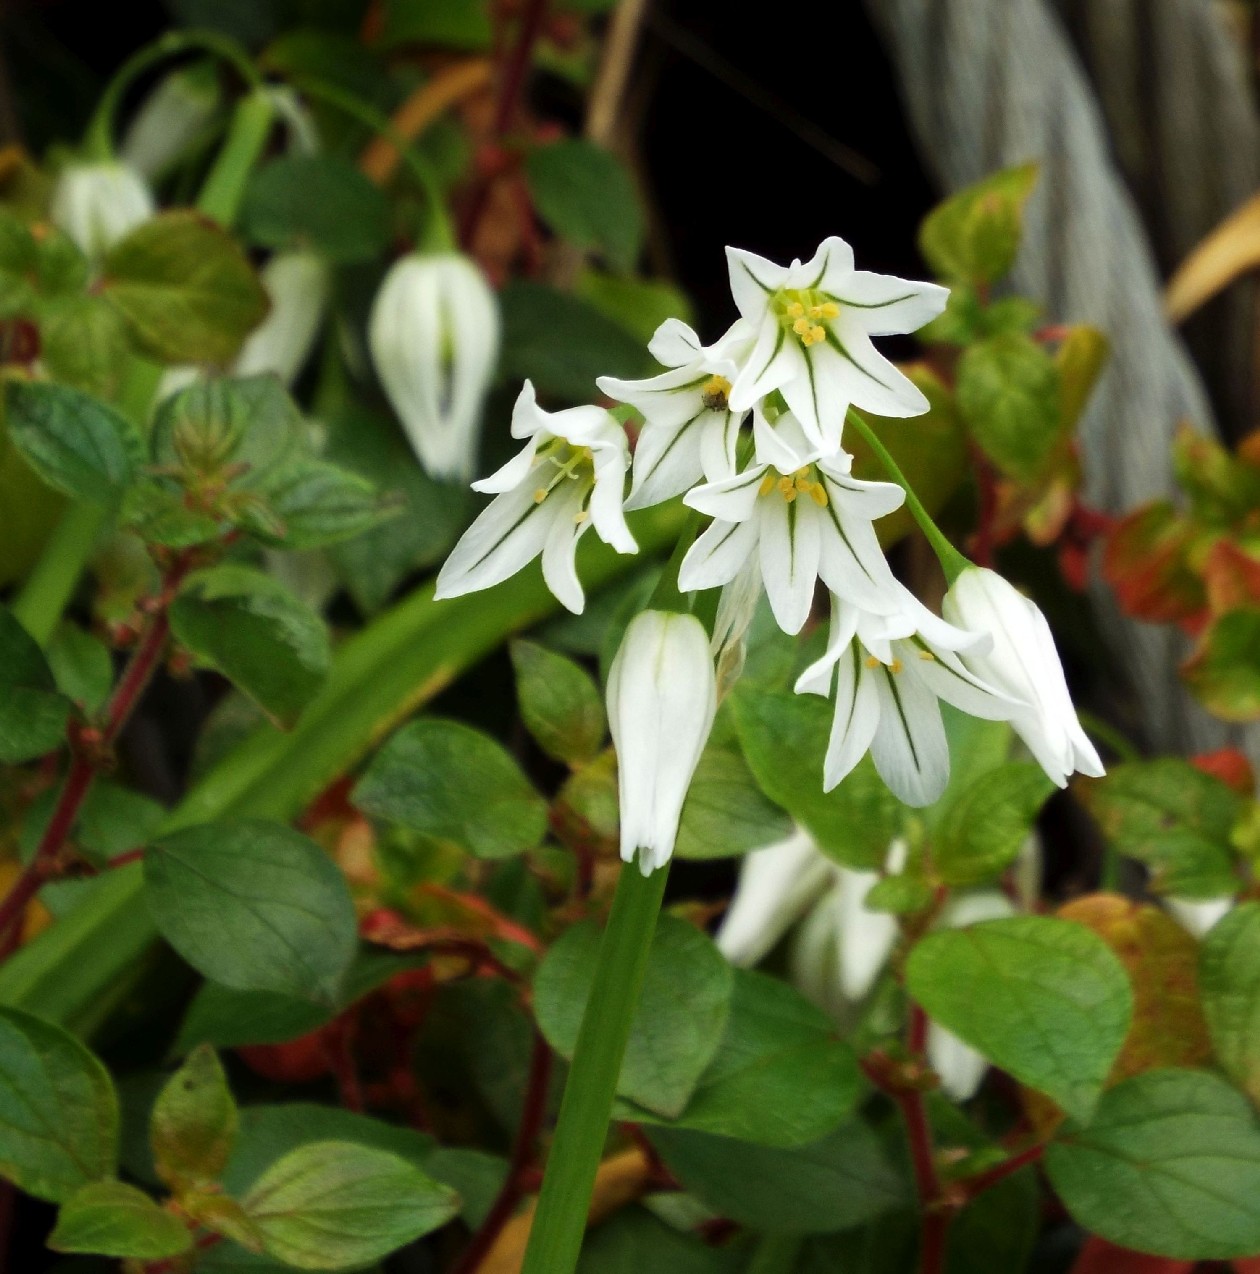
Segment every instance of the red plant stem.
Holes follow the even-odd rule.
[[[511,1218],[525,1192],[534,1158],[535,1144],[545,1116],[552,1061],[551,1051],[540,1033],[536,1032],[523,1107],[505,1181],[489,1212],[450,1274],[475,1274],[494,1244],[507,1221]]]
[[[0,1274],[7,1274],[10,1268],[10,1249],[16,1197],[16,1188],[11,1181],[0,1180]]]
[[[526,0],[516,41],[504,63],[493,124],[493,137],[501,142],[514,122],[525,85],[534,47],[542,30],[547,8],[547,0]],[[491,177],[481,177],[470,199],[459,227],[459,237],[466,250],[471,250],[472,243],[489,201]]]
[[[946,1237],[951,1215],[941,1209],[942,1187],[935,1161],[932,1133],[926,1109],[923,1090],[915,1087],[903,1087],[892,1092],[906,1126],[916,1187],[922,1213],[919,1274],[940,1274],[944,1267]],[[915,1062],[921,1062],[925,1054],[929,1024],[927,1015],[919,1005],[911,1002],[906,1044]]]
[[[966,1189],[968,1197],[972,1197],[988,1189],[1027,1166],[1040,1160],[1044,1154],[1045,1144],[1037,1144],[1017,1153],[990,1169],[965,1179],[962,1183]]]
[[[48,824],[32,858],[0,904],[0,958],[9,955],[20,939],[20,922],[27,907],[47,879],[58,873],[57,861],[67,841],[102,760],[126,724],[160,663],[169,635],[169,622],[165,610],[192,562],[183,556],[168,571],[157,603],[158,608],[113,693],[100,731],[80,730],[78,744],[65,781]]]
[[[343,1106],[356,1113],[365,1113],[366,1105],[363,1090],[356,1064],[353,1047],[354,1028],[351,1020],[346,1020],[325,1042],[325,1050],[330,1068],[335,1079]]]

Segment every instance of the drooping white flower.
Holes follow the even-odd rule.
[[[654,358],[670,370],[649,379],[632,381],[600,376],[596,383],[606,395],[639,409],[645,420],[634,454],[632,489],[627,508],[649,507],[686,491],[703,478],[711,482],[733,477],[736,470],[736,443],[744,413],[731,410],[728,397],[741,360],[752,350],[751,330],[740,320],[714,345],[703,347],[694,331],[678,319],[668,319],[658,329],[648,347]]]
[[[790,635],[799,632],[809,614],[817,580],[861,606],[880,613],[894,610],[899,603],[898,589],[876,537],[872,521],[900,507],[905,492],[896,484],[863,481],[850,477],[851,457],[842,452],[825,453],[809,444],[794,417],[784,414],[772,427],[759,412],[754,417],[757,462],[736,477],[693,488],[683,502],[715,519],[689,550],[680,569],[679,586],[684,592],[729,584],[752,558],[756,558],[773,613],[780,627]]]
[[[53,191],[50,212],[52,221],[72,239],[90,260],[99,261],[112,246],[139,225],[153,216],[156,210],[152,194],[141,175],[124,163],[113,160],[87,163],[72,163],[61,172]]]
[[[835,696],[834,720],[824,763],[824,791],[835,787],[869,750],[878,772],[892,791],[907,805],[925,806],[939,799],[948,781],[951,756],[938,701],[943,700],[975,717],[1006,721],[1022,704],[969,670],[959,654],[984,648],[989,640],[986,634],[963,630],[935,616],[899,583],[900,608],[892,614],[876,615],[832,594],[832,630],[827,651],[797,679],[796,692]]]
[[[810,261],[782,267],[755,254],[727,247],[731,289],[737,308],[755,336],[755,346],[744,362],[729,394],[732,410],[743,411],[778,389],[810,438],[819,445],[838,446],[845,416],[850,405],[884,416],[907,417],[925,413],[930,405],[919,389],[875,349],[871,336],[913,332],[942,312],[949,294],[947,288],[854,269],[853,249],[839,237],[826,238]]]
[[[1100,777],[1105,771],[1097,752],[1080,725],[1074,709],[1050,628],[1039,608],[993,570],[973,566],[961,572],[948,591],[941,609],[946,618],[961,627],[992,635],[990,647],[962,652],[964,661],[974,673],[1024,706],[1010,717],[1013,726],[1052,781],[1063,788],[1073,771]]]
[[[1164,900],[1169,912],[1178,923],[1195,938],[1202,939],[1226,915],[1232,910],[1236,902],[1236,897],[1232,895],[1204,900],[1198,900],[1168,896]]]
[[[317,254],[305,252],[287,252],[274,255],[262,269],[260,279],[272,305],[268,314],[246,339],[233,365],[233,372],[239,376],[273,372],[286,387],[292,384],[309,356],[322,321],[328,297],[329,273],[325,261]]]
[[[439,573],[435,597],[442,600],[494,586],[513,575],[541,554],[544,579],[552,592],[571,612],[581,613],[585,597],[574,566],[577,542],[592,524],[600,538],[622,554],[638,551],[623,515],[623,490],[629,455],[624,430],[607,410],[587,405],[550,414],[538,407],[532,382],[526,381],[516,402],[511,425],[512,436],[526,441],[523,450],[490,476],[472,484],[474,489],[497,496],[462,536]]]
[[[644,876],[663,866],[672,855],[684,800],[713,723],[716,707],[716,686],[708,635],[696,616],[647,609],[629,623],[609,673],[607,689],[608,719],[618,761],[621,859],[631,863],[637,855]]]
[[[162,78],[148,94],[131,119],[119,147],[119,157],[148,181],[157,180],[209,128],[218,109],[221,96],[217,68],[208,60],[175,69]]]
[[[498,359],[501,327],[497,299],[475,263],[456,253],[433,255],[412,253],[392,265],[374,301],[369,326],[369,347],[381,383],[423,467],[435,477],[466,480],[474,470],[481,427],[482,409]]]

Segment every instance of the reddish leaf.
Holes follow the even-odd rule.
[[[1209,607],[1214,615],[1243,608],[1260,606],[1260,559],[1246,552],[1238,544],[1222,538],[1213,545],[1204,564],[1203,573]]]
[[[1192,531],[1168,502],[1156,502],[1133,511],[1118,523],[1107,544],[1103,565],[1104,575],[1116,592],[1119,603],[1127,613],[1150,622],[1177,622],[1190,627],[1203,620],[1207,601],[1202,583],[1186,560]]]
[[[1234,748],[1227,747],[1208,753],[1204,753],[1190,758],[1190,762],[1198,769],[1216,778],[1243,796],[1251,796],[1255,789],[1255,777],[1249,760],[1245,754]]]
[[[1188,1274],[1195,1269],[1196,1263],[1143,1254],[1115,1246],[1103,1239],[1091,1235],[1083,1246],[1070,1274]]]

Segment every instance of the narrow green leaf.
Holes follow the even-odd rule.
[[[1220,1078],[1207,1072],[1157,1069],[1121,1083],[1104,1095],[1089,1126],[1069,1129],[1047,1150],[1045,1164],[1053,1186],[1074,1219],[1083,1227],[1119,1245],[1155,1255],[1189,1261],[1243,1257],[1260,1252],[1260,1129],[1245,1098]]]
[[[1199,981],[1202,1004],[1213,1046],[1223,1071],[1256,1102],[1260,1105],[1260,902],[1243,902],[1214,926],[1204,940],[1200,956]]]
[[[178,1192],[189,1184],[216,1182],[225,1168],[235,1140],[237,1125],[237,1110],[222,1067],[213,1049],[204,1045],[194,1049],[160,1092],[151,1117],[150,1134],[156,1168],[161,1179]]]
[[[310,839],[282,825],[259,821],[234,821],[202,825],[175,833],[153,845],[145,855],[144,872],[148,906],[162,934],[190,964],[211,979],[237,989],[276,991],[324,1003],[333,998],[356,950],[357,928],[353,905],[343,876],[327,854]]]
[[[599,753],[605,737],[606,725],[602,699],[591,675],[573,661],[533,642],[518,639],[511,647],[520,711],[526,727],[547,754],[564,763],[573,764],[591,760]]]
[[[116,1181],[102,1181],[86,1185],[65,1202],[60,1210],[56,1226],[48,1240],[48,1247],[60,1252],[92,1254],[149,1261],[178,1256],[190,1251],[193,1245],[192,1234],[186,1225],[136,1187]]]
[[[459,1197],[398,1156],[350,1142],[313,1142],[284,1156],[264,1173],[241,1202],[261,1236],[266,1253],[300,1269],[337,1269],[376,1260],[444,1224],[459,1212]]]
[[[118,505],[144,459],[144,443],[135,425],[111,407],[78,390],[48,382],[10,381],[6,387],[5,416],[11,442],[45,483],[74,498],[109,506]]]
[[[681,1114],[721,1041],[732,994],[732,970],[710,939],[691,925],[667,914],[660,917],[652,942],[640,1001],[634,1017],[616,1091],[651,1111],[669,1117]],[[534,979],[534,1008],[540,1029],[555,1050],[568,1059],[573,1055],[597,960],[601,932],[592,920],[569,928],[549,950]]]
[[[30,760],[54,750],[63,743],[71,703],[57,692],[53,674],[37,644],[7,608],[0,607],[0,764],[16,764]]]
[[[173,635],[200,660],[222,673],[252,698],[279,724],[292,724],[323,684],[332,659],[327,629],[320,617],[275,579],[252,568],[231,564],[198,571],[188,578],[169,609]]]
[[[438,839],[451,841],[480,858],[505,858],[537,846],[546,829],[547,807],[508,753],[489,736],[456,722],[426,717],[399,730],[380,751],[352,793],[352,801],[365,812]]]
[[[0,1107],[5,1112],[0,1124],[0,1173],[28,1194],[55,1202],[64,1202],[84,1185],[113,1175],[117,1158],[119,1115],[114,1085],[101,1062],[69,1033],[30,1014],[13,1009],[0,1009]]]
[[[1048,917],[1019,917],[985,922],[966,929],[931,933],[913,948],[906,969],[907,990],[928,1014],[1020,1081],[1050,1096],[1075,1118],[1088,1120],[1126,1035],[1134,1002],[1125,969],[1103,941],[1084,926]]]
[[[104,261],[101,289],[127,322],[133,340],[146,355],[166,363],[228,363],[234,358],[248,333],[264,318],[268,308],[267,296],[243,251],[226,231],[195,211],[185,209],[165,212],[139,226],[112,248]]]

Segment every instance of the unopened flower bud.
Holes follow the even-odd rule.
[[[150,182],[163,175],[209,128],[219,107],[221,97],[217,70],[213,62],[207,60],[171,71],[152,89],[132,118],[119,149],[120,159]]]
[[[52,195],[51,218],[80,248],[90,260],[99,260],[113,244],[155,214],[155,206],[151,192],[139,174],[123,162],[104,161],[68,165],[61,174]]]
[[[627,628],[609,674],[607,690],[608,718],[618,757],[621,857],[630,863],[638,852],[640,869],[646,875],[663,866],[672,856],[685,797],[712,727],[716,708],[716,685],[708,635],[698,619],[690,615],[648,609],[635,617]]]
[[[310,354],[324,314],[328,292],[328,269],[323,259],[314,253],[291,252],[274,255],[261,272],[261,281],[271,303],[270,312],[244,343],[232,369],[238,376],[273,372],[287,388],[295,380]]]
[[[374,302],[368,337],[372,358],[385,391],[399,417],[420,462],[433,477],[467,481],[475,466],[483,403],[497,362],[500,342],[500,321],[496,298],[475,263],[454,253],[437,255],[410,254],[390,269]]]

